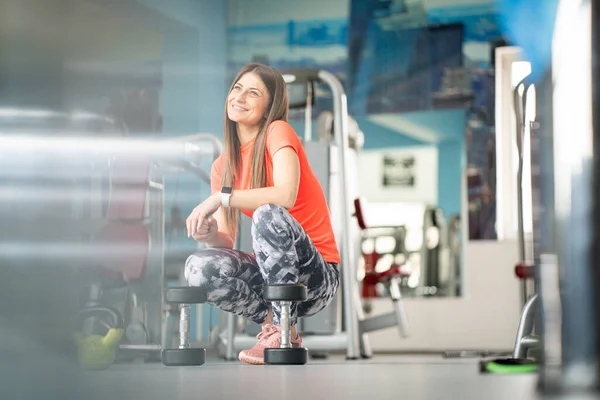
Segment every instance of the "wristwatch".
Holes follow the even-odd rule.
[[[223,187],[221,190],[221,203],[223,207],[228,208],[230,207],[230,199],[233,189],[232,187]]]

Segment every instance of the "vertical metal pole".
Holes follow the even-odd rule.
[[[307,99],[306,97],[307,104],[305,110],[305,139],[304,137],[305,142],[310,142],[312,139],[312,103],[311,103],[313,95],[312,92],[312,83],[309,79],[306,83],[307,89]]]
[[[590,5],[591,33],[591,84],[588,88],[595,88],[591,93],[593,149],[594,158],[592,164],[592,196],[593,202],[592,206],[593,224],[594,230],[592,234],[592,251],[590,257],[591,280],[594,287],[597,288],[600,281],[600,270],[598,267],[600,260],[600,161],[596,155],[600,154],[600,92],[598,88],[600,80],[600,5],[597,0]],[[593,291],[591,319],[594,325],[595,366],[594,383],[599,386],[600,378],[600,368],[598,367],[600,356],[600,323],[598,322],[600,317],[600,295],[597,289]]]
[[[594,156],[593,147],[592,100],[592,88],[596,82],[592,82],[592,2],[588,0],[558,0],[552,47],[552,73],[544,82],[544,90],[537,100],[552,98],[552,104],[545,103],[546,109],[542,110],[541,129],[552,129],[553,169],[542,173],[552,173],[554,188],[549,202],[544,202],[544,208],[550,205],[554,220],[550,240],[545,239],[540,256],[540,295],[543,327],[544,361],[540,376],[540,389],[544,392],[593,391],[597,385],[596,353],[597,349],[593,291],[592,278],[596,272],[591,258],[597,226],[592,223],[594,205],[598,199],[593,197],[592,184]]]
[[[163,296],[166,286],[165,255],[165,213],[164,206],[165,177],[163,173],[160,176],[160,185],[155,189],[149,189],[150,196],[155,190],[156,202],[156,211],[152,219],[156,218],[156,228],[152,235],[152,243],[158,247],[156,250],[159,254],[155,261],[158,265],[158,270],[155,275],[158,281],[156,286],[159,290],[159,292],[152,291],[153,303],[156,304],[156,316],[150,320],[154,320],[152,326],[148,326],[151,339],[153,334],[160,335],[160,344],[162,349],[170,348],[172,341],[167,340],[173,338],[166,332],[169,327],[170,319],[166,317],[166,322],[162,317],[165,304]]]
[[[430,207],[426,207],[423,213],[422,223],[422,246],[420,250],[420,261],[419,280],[417,284],[418,290],[418,295],[423,297],[426,293],[426,288],[429,284],[428,278],[429,262],[429,257],[430,255],[427,243],[428,243],[428,229],[432,226],[431,215],[432,210]]]
[[[527,263],[526,256],[524,220],[523,210],[524,206],[523,191],[524,155],[524,143],[526,114],[525,107],[525,100],[529,86],[524,78],[516,87],[513,93],[513,99],[516,121],[516,142],[518,154],[517,191],[517,216],[518,228],[519,260],[520,263]],[[523,279],[521,283],[522,297],[522,304],[525,305],[527,301],[527,281]]]
[[[400,288],[401,283],[401,279],[396,277],[391,279],[390,284],[390,293],[392,300],[393,305],[397,320],[399,330],[401,337],[405,338],[409,338],[409,328],[408,319],[405,310]]]
[[[526,351],[527,347],[523,345],[522,339],[527,336],[531,335],[534,327],[535,315],[534,309],[539,295],[534,294],[526,303],[522,311],[517,331],[513,353],[513,358],[519,359],[526,358],[527,354]]]
[[[321,70],[318,76],[329,85],[333,93],[334,107],[334,135],[339,152],[340,191],[341,195],[340,209],[342,226],[341,232],[342,236],[342,250],[341,254],[342,274],[342,287],[344,295],[343,303],[348,341],[347,354],[347,359],[355,359],[359,357],[359,324],[353,292],[356,288],[356,282],[355,267],[351,252],[352,245],[349,234],[351,224],[350,211],[350,199],[348,193],[348,181],[346,164],[347,160],[346,152],[349,146],[348,135],[348,115],[346,95],[340,81],[331,73]]]

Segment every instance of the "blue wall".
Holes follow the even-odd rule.
[[[171,21],[163,31],[163,89],[162,96],[163,130],[165,135],[172,136],[188,135],[198,133],[211,133],[221,138],[223,133],[223,106],[228,85],[226,72],[227,58],[227,5],[225,1],[217,0],[176,0],[166,3],[156,0],[137,0],[140,4],[158,11]],[[209,187],[191,174],[182,174],[179,178],[173,177],[167,183],[165,201],[167,210],[176,202],[185,216],[209,194]],[[193,247],[194,243],[186,239],[180,244]],[[210,171],[210,160],[207,160],[203,169]]]
[[[182,26],[178,29],[171,29],[163,34],[163,89],[162,96],[163,130],[166,135],[184,135],[199,131],[200,121],[198,110],[200,110],[201,94],[198,89],[200,85],[200,75],[198,71],[198,67],[202,60],[200,53],[200,37],[196,28]]]
[[[460,110],[442,110],[414,112],[399,114],[410,122],[427,128],[436,133],[436,143],[429,143],[420,141],[398,132],[391,132],[387,129],[365,119],[356,118],[366,135],[365,149],[373,149],[395,147],[404,147],[430,145],[437,147],[438,151],[438,207],[443,209],[446,217],[455,214],[461,214],[461,176],[466,167],[465,132],[466,122],[465,117],[467,112]]]
[[[365,149],[382,149],[396,147],[407,147],[428,145],[438,147],[438,207],[442,208],[446,217],[455,214],[461,214],[461,175],[466,167],[465,136],[465,110],[445,110],[443,111],[423,111],[399,114],[410,122],[423,126],[436,133],[437,141],[433,143],[424,142],[398,132],[394,132],[375,123],[369,121],[365,118],[356,118],[359,125],[365,134]]]
[[[167,2],[159,0],[135,0],[140,4],[160,13],[170,22],[163,23],[163,98],[164,130],[167,135],[176,135],[203,132],[216,134],[222,137],[223,116],[223,106],[228,85],[226,68],[227,62],[227,2],[220,0],[174,0]]]

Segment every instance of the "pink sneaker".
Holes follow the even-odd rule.
[[[241,351],[239,354],[239,360],[250,364],[259,365],[264,365],[264,348],[280,348],[281,342],[280,327],[270,324],[268,324],[262,327],[262,331],[257,335],[258,343],[250,349]],[[291,341],[293,347],[297,348],[302,346],[302,339],[299,334],[295,339],[293,337]]]

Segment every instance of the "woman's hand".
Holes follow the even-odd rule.
[[[205,243],[213,241],[218,230],[218,224],[216,219],[211,216],[209,216],[201,225],[200,227],[192,237],[197,241]]]
[[[210,227],[212,223],[209,223],[208,218],[218,210],[221,205],[221,198],[220,193],[218,193],[209,197],[199,205],[195,207],[186,220],[186,226],[188,234],[188,237],[193,237],[198,233],[203,224],[206,224],[205,228]],[[216,221],[212,218],[211,218],[214,222],[216,227]],[[204,229],[205,233],[206,229]]]

